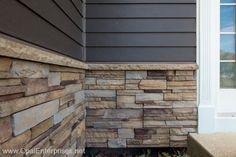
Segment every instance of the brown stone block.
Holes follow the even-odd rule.
[[[176,73],[177,76],[182,75],[193,76],[194,75],[194,71],[190,71],[184,70],[186,71],[177,70]]]
[[[127,141],[126,141],[129,148],[129,145],[141,145],[142,144],[142,140],[138,139],[127,139]]]
[[[55,99],[59,98],[65,95],[64,90],[56,90],[58,91],[47,92],[49,93],[44,93],[32,96],[19,98],[20,99],[15,99],[7,101],[0,102],[0,117],[4,117],[11,114],[25,109],[42,103]]]
[[[112,101],[100,101],[98,102],[88,102],[88,104],[87,108],[92,109],[103,109],[116,108],[116,102]]]
[[[0,79],[0,87],[5,86],[16,86],[21,85],[21,80],[19,79]]]
[[[179,101],[183,100],[183,93],[165,93],[164,96],[164,100],[169,101]]]
[[[0,87],[0,96],[13,94],[20,93],[24,93],[26,90],[25,86],[8,86],[4,87]]]
[[[4,149],[17,149],[21,148],[30,141],[31,137],[31,131],[29,130],[25,132],[18,136],[12,138],[6,142],[1,145],[1,148]]]
[[[139,83],[139,88],[142,89],[147,89],[145,90],[152,89],[166,89],[167,85],[166,87],[166,80],[141,80],[140,85]]]
[[[50,128],[53,126],[53,119],[52,117],[40,123],[31,129],[32,135],[33,140],[35,138],[41,134],[45,132]]]
[[[81,79],[80,74],[81,73],[74,73],[66,72],[62,72],[61,75],[61,81],[72,80],[77,80]]]
[[[117,90],[117,95],[120,96],[135,96],[136,94],[140,94],[144,93],[143,90]]]
[[[16,93],[18,94],[14,94],[8,95],[0,96],[0,102],[6,101],[14,99],[23,97],[24,95],[24,93]]]
[[[25,95],[27,96],[36,94],[46,92],[48,91],[48,80],[46,79],[22,79],[23,84],[26,86],[26,90]]]
[[[0,129],[1,127],[0,136],[0,143],[2,143],[6,141],[12,136],[12,132],[11,121],[10,117],[4,117],[6,118],[1,118],[0,121]]]
[[[3,57],[0,57],[0,63],[1,67],[0,65],[0,71],[3,72],[8,72],[10,70],[12,62],[12,59]]]
[[[117,129],[98,129],[86,128],[86,138],[111,138],[109,139],[113,138],[117,138],[118,136],[118,134]]]
[[[74,100],[74,94],[69,94],[65,96],[61,98],[60,99],[60,106],[65,104]]]

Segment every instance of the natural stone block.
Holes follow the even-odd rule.
[[[173,135],[188,135],[189,133],[193,133],[197,132],[197,129],[195,128],[171,128],[170,130],[170,134]]]
[[[14,99],[16,99],[24,96],[24,93],[18,93],[9,95],[0,96],[0,102],[7,101]]]
[[[75,93],[75,105],[79,104],[85,100],[85,96],[84,91],[79,91]]]
[[[70,80],[79,80],[80,78],[80,73],[76,73],[62,72],[61,75],[61,81]]]
[[[148,77],[158,77],[156,78],[161,77],[162,77],[167,75],[167,71],[163,70],[148,70]]]
[[[189,108],[196,107],[197,107],[197,102],[195,101],[173,101],[173,108],[186,108],[191,107]]]
[[[35,138],[41,134],[45,132],[50,128],[53,126],[53,119],[52,117],[40,123],[31,129],[32,135],[33,140]]]
[[[173,141],[187,141],[187,136],[170,136],[170,140]]]
[[[86,138],[86,142],[91,143],[106,143],[107,141],[107,139],[105,138]]]
[[[75,110],[74,106],[71,106],[67,108],[56,113],[55,112],[54,118],[53,122],[54,120],[54,124],[56,124],[60,122],[65,118],[74,112]]]
[[[139,84],[130,84],[126,83],[125,85],[125,89],[128,90],[139,90]]]
[[[166,84],[166,80],[141,80],[140,85],[139,83],[139,88],[142,89],[165,89],[167,88]]]
[[[121,138],[125,138],[123,139],[128,138],[134,138],[134,130],[132,129],[118,129],[118,137]]]
[[[121,122],[117,121],[107,121],[103,122],[92,122],[93,126],[93,128],[105,128],[103,129],[112,128],[110,129],[115,128],[121,128]]]
[[[73,84],[71,85],[67,85],[65,88],[65,93],[66,95],[69,94],[77,92],[81,90],[82,90],[82,84]]]
[[[6,142],[1,145],[1,149],[19,149],[21,148],[30,141],[31,137],[31,131],[29,131],[31,130],[27,131],[18,136],[17,136],[13,138],[12,138]]]
[[[118,136],[117,129],[98,129],[86,128],[86,138],[107,138],[105,139],[110,138],[117,138]]]
[[[167,89],[196,89],[196,81],[168,81],[167,84]]]
[[[197,99],[197,95],[194,91],[194,93],[184,93],[182,94],[183,100],[189,100],[187,101],[192,100],[196,100]]]
[[[60,99],[60,106],[61,106],[68,103],[69,102],[73,101],[74,99],[74,94],[69,94],[61,98]]]
[[[3,57],[0,57],[0,63],[1,67],[0,65],[0,71],[3,72],[8,72],[10,69],[12,63],[12,59]]]
[[[6,141],[12,136],[12,132],[11,121],[10,117],[4,117],[6,118],[1,118],[0,121],[0,129],[1,127],[0,136],[0,144]]]
[[[115,90],[85,90],[85,93],[86,97],[116,97],[116,93]]]
[[[126,140],[124,139],[109,139],[108,142],[108,147],[111,148],[126,148]]]
[[[183,94],[181,93],[165,93],[164,96],[164,100],[169,101],[175,101],[179,100],[179,101],[183,100]]]
[[[137,94],[136,97],[136,103],[143,103],[152,104],[157,102],[158,101],[162,101],[163,99],[163,94],[161,93],[157,93],[153,94],[149,93],[145,93],[143,94]]]
[[[187,121],[166,121],[167,126],[173,126],[171,127],[178,126],[196,126],[197,125],[197,121],[185,120]]]
[[[56,86],[60,85],[61,79],[61,74],[58,72],[50,72],[48,78],[48,86]]]
[[[120,96],[135,96],[136,94],[140,94],[144,93],[143,90],[117,90],[117,95]]]
[[[107,118],[122,119],[140,118],[142,117],[143,113],[144,112],[140,109],[107,109],[104,114],[103,117],[103,118]]]
[[[125,71],[116,71],[118,70],[114,71],[106,71],[101,70],[97,71],[86,71],[86,76],[89,77],[101,78],[99,79],[104,78],[113,79],[111,78],[118,79],[125,79]]]
[[[36,94],[46,92],[48,91],[48,80],[46,79],[23,79],[22,81],[25,86],[26,84],[26,90],[25,95],[27,96]]]
[[[4,117],[16,112],[26,109],[39,104],[56,99],[57,99],[65,95],[65,91],[63,90],[56,90],[58,91],[47,92],[49,93],[44,93],[32,96],[20,98],[19,99],[15,99],[7,101],[0,102],[0,117]]]
[[[115,85],[124,85],[124,80],[112,80],[98,79],[97,82],[98,85],[112,85],[110,86]]]
[[[147,71],[126,71],[126,79],[129,80],[133,80],[131,79],[136,80],[146,79],[147,75]]]
[[[155,104],[149,104],[145,103],[144,106],[144,108],[151,108],[149,109],[154,108],[152,109],[159,108],[172,108],[173,102],[171,101],[157,101],[159,102],[155,102]]]
[[[0,79],[0,87],[5,86],[16,86],[21,85],[21,80],[19,79]]]
[[[25,86],[8,86],[4,87],[0,87],[0,96],[4,95],[8,95],[13,94],[26,92],[24,91],[26,90]]]
[[[112,101],[101,101],[97,102],[89,102],[87,107],[90,109],[103,109],[116,108],[116,102]]]
[[[194,71],[186,71],[188,70],[183,71],[177,70],[176,73],[177,77],[179,75],[186,75],[190,76],[194,75]]]
[[[96,83],[96,78],[86,78],[85,80],[85,84],[88,85],[95,85]]]
[[[17,113],[13,115],[13,129],[14,135],[18,135],[31,128],[43,121],[49,118],[55,114],[57,111],[58,113],[59,104],[59,100],[54,100],[49,102],[33,107],[28,109]]]
[[[121,124],[122,122],[121,126],[122,124],[122,128],[142,128],[143,126],[143,120],[141,119],[133,119],[135,120],[131,119],[133,120],[122,121]]]
[[[117,96],[117,108],[142,108],[142,104],[136,104],[135,101],[135,96]]]
[[[30,62],[21,60],[13,60],[11,71],[11,74],[16,77],[25,78],[47,78],[49,73],[49,67],[48,65],[34,62]]]
[[[66,127],[62,129],[57,133],[52,135],[51,134],[50,140],[53,146],[57,147],[59,146],[68,139],[69,139],[69,137],[71,133],[71,129],[67,127]]]
[[[165,121],[156,121],[152,120],[154,121],[150,120],[144,120],[144,127],[157,127],[166,126],[166,125]]]

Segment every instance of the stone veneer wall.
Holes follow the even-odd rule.
[[[85,149],[85,106],[86,102],[83,91],[83,84],[85,77],[85,70],[60,66],[56,65],[35,62],[4,57],[0,57],[0,150],[4,149],[18,149],[23,148],[27,149],[40,148],[56,148]],[[6,50],[14,50],[14,44],[11,44],[9,49],[1,49],[1,54],[6,52]],[[19,52],[22,53],[25,47],[18,48]],[[9,155],[4,154],[0,151],[0,156],[7,156]],[[22,154],[14,154],[18,157],[25,156]],[[52,155],[45,154],[42,156],[50,156]],[[37,53],[37,51],[30,51],[33,53]],[[74,156],[74,154],[70,154],[69,157]],[[12,54],[15,52],[10,52],[8,54]],[[81,156],[81,154],[77,154],[76,156]],[[44,57],[44,61],[48,59]],[[38,157],[42,155],[34,155]],[[23,53],[20,57],[24,56]],[[19,55],[16,52],[15,55]]]
[[[176,65],[172,66],[173,69],[175,68],[180,70],[164,70],[166,68],[162,66],[162,70],[144,70],[140,71],[114,70],[92,70],[86,71],[85,94],[88,101],[86,123],[86,147],[104,147],[113,148],[136,147],[186,147],[188,133],[193,133],[197,131],[197,116],[196,93],[196,69],[182,70]],[[104,66],[103,69],[110,69]],[[92,67],[96,68],[96,64]]]

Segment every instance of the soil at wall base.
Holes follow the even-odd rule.
[[[85,152],[84,157],[191,157],[186,154],[186,148],[133,148],[121,149],[103,148],[87,148]]]

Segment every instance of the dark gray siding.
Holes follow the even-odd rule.
[[[85,24],[84,20],[85,14],[85,7],[84,3],[80,0],[0,0],[0,32],[2,33],[24,41],[29,42],[38,46],[61,53],[77,59],[84,60],[85,56]]]
[[[86,51],[87,61],[92,62],[196,62],[196,0],[87,0],[86,15],[86,28],[87,32],[86,43],[87,48]]]

